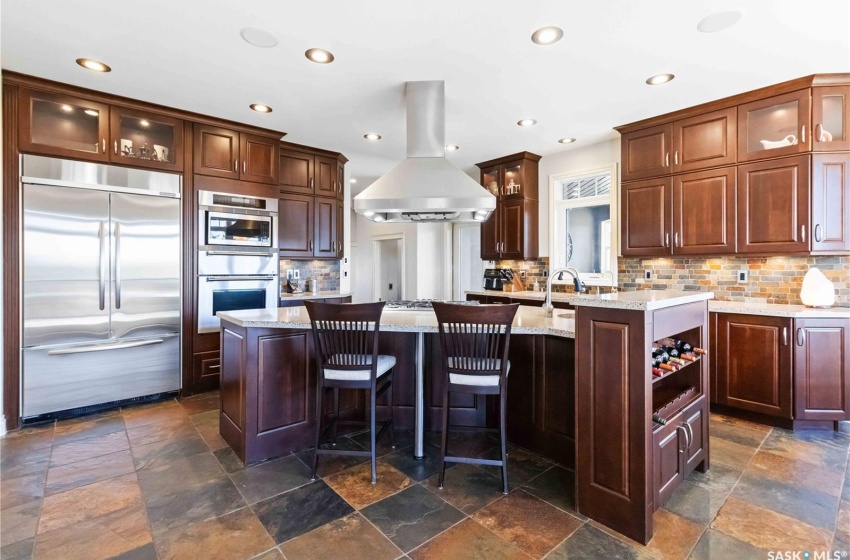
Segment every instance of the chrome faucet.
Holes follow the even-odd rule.
[[[543,306],[545,317],[552,317],[554,308],[551,302],[551,287],[553,279],[557,276],[559,280],[564,273],[569,273],[573,278],[574,289],[576,293],[581,293],[583,290],[583,286],[580,279],[578,271],[572,267],[566,267],[551,272],[547,279],[546,288],[546,295]]]

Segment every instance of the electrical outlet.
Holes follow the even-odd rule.
[[[644,273],[644,280],[647,281],[651,281],[652,279],[652,271],[650,270],[645,270]]]
[[[293,279],[293,270],[291,269],[287,269],[286,274],[287,281]]]
[[[527,278],[526,277],[526,273],[527,273],[526,269],[521,269],[520,272],[520,277],[523,279]]]
[[[547,278],[548,276],[548,270],[544,269],[542,273],[544,278]]]
[[[748,270],[739,270],[737,273],[737,282],[740,283],[748,283]]]
[[[343,275],[346,279],[348,276],[348,272],[347,270],[343,272]]]
[[[300,270],[296,269],[295,269],[291,272],[293,272],[293,278],[296,280],[300,279]]]

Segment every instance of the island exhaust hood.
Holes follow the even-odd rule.
[[[372,221],[417,223],[432,222],[484,222],[496,208],[496,198],[474,180],[445,158],[445,87],[443,81],[406,82],[407,124],[407,158],[397,165],[354,198],[354,210]]]

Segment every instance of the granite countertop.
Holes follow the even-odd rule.
[[[297,300],[320,299],[329,298],[346,297],[351,296],[351,292],[344,292],[337,290],[327,290],[329,291],[308,292],[304,292],[296,294],[290,293],[280,293],[280,300]]]
[[[243,327],[276,328],[307,329],[312,328],[306,308],[299,306],[284,308],[246,310],[223,312],[217,314],[219,318]],[[575,338],[574,315],[572,311],[556,309],[553,317],[545,318],[542,308],[520,306],[512,326],[512,334],[530,334],[549,335],[567,338]],[[420,332],[437,333],[438,329],[435,314],[430,310],[384,310],[381,317],[381,330],[391,332]]]
[[[812,308],[800,305],[775,304],[748,302],[709,301],[709,312],[732,313],[795,318],[850,318],[850,308],[844,307],[820,308]]]
[[[703,292],[676,290],[644,290],[638,291],[620,292],[605,294],[552,293],[552,301],[568,303],[575,306],[582,306],[637,310],[652,310],[700,301],[710,300],[714,297],[713,292]],[[483,291],[467,291],[466,294],[483,295],[493,295],[521,299],[531,299],[543,301],[546,293],[529,291],[511,292]]]

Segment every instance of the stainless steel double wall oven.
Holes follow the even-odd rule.
[[[218,332],[221,323],[215,314],[220,311],[277,307],[279,295],[278,234],[278,199],[199,190],[199,225],[198,286],[198,333]]]

